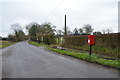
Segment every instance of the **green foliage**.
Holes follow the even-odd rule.
[[[45,42],[43,43],[49,44],[53,44],[55,42],[54,37],[55,33],[54,35],[55,28],[54,30],[55,26],[54,25],[53,27],[51,23],[45,23],[41,25],[38,25],[40,24],[33,22],[35,23],[32,23],[26,26],[26,28],[28,31],[30,39],[34,41],[41,42]],[[43,37],[43,41],[42,40]]]
[[[49,22],[47,23],[45,23],[41,25],[44,31],[43,33],[46,34],[54,34],[55,28],[54,30],[55,26],[51,26],[53,25]]]
[[[21,29],[18,33],[18,41],[22,41],[27,39],[26,35],[25,34]]]
[[[30,38],[32,41],[36,41],[37,43],[37,39],[36,36],[31,36]]]
[[[17,32],[17,36],[15,35],[8,35],[8,40],[17,42],[18,41],[22,41],[27,39],[27,37],[22,30],[21,30]]]
[[[29,30],[29,35],[32,36],[37,36],[38,30],[38,26],[37,25],[33,25]]]
[[[114,67],[120,69],[120,60],[110,60],[104,59],[100,57],[97,55],[91,55],[84,53],[79,53],[71,51],[62,50],[54,48],[48,47],[47,48],[53,51],[61,54],[70,56],[74,57],[78,59],[84,60],[95,63],[102,64],[102,65]]]
[[[45,35],[43,38],[43,42],[46,44],[50,45],[51,44],[55,44],[56,40],[55,42],[55,38],[54,34],[47,34],[49,35]]]

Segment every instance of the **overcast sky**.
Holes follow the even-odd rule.
[[[11,24],[18,23],[20,23],[24,30],[26,25],[31,22],[37,22],[40,24],[44,23],[45,22],[50,22],[58,28],[56,29],[60,29],[62,30],[64,26],[64,16],[66,13],[67,17],[67,25],[71,31],[75,28],[81,28],[86,24],[91,24],[94,29],[94,31],[100,31],[107,28],[112,29],[113,32],[118,32],[118,1],[120,0],[1,0],[0,3],[0,13],[3,13],[1,14],[0,15],[0,28],[1,26],[0,32],[0,36],[6,36],[12,32],[11,28],[10,30]]]

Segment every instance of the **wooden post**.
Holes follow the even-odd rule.
[[[92,45],[90,45],[90,56],[92,53]]]
[[[67,35],[67,31],[66,24],[66,14],[65,16],[65,37]]]

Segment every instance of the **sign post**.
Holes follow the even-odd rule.
[[[90,46],[90,56],[92,53],[92,46],[94,43],[94,35],[88,35],[88,43]]]

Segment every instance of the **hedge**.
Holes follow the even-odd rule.
[[[120,38],[120,34],[106,34],[102,35],[95,35],[95,44],[98,46],[103,47],[107,47],[112,48],[115,49],[113,48],[118,48],[119,44],[118,43]]]
[[[109,56],[114,57],[119,57],[120,59],[120,55],[118,55],[120,52],[120,50],[118,49],[120,37],[120,33],[115,33],[117,34],[107,34],[95,35],[95,44],[93,46],[93,50],[91,50],[95,53]],[[86,51],[89,51],[89,47],[88,43],[87,39],[88,41],[88,36],[86,35],[76,35],[78,36],[73,35],[71,36],[66,36],[64,37],[64,41],[62,45],[62,46],[72,48],[78,49]]]

